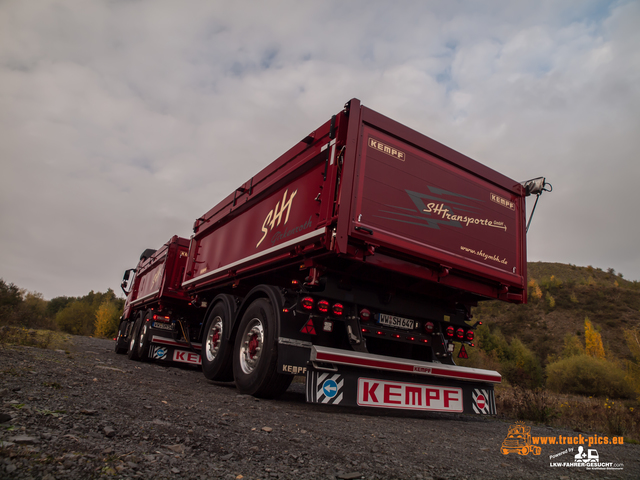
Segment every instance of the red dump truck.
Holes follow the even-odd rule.
[[[261,397],[274,397],[285,391],[296,374],[306,375],[306,400],[313,403],[486,414],[495,414],[493,386],[502,380],[497,372],[456,366],[452,357],[456,342],[472,347],[475,327],[470,309],[482,300],[498,299],[514,303],[526,303],[526,237],[525,196],[545,188],[543,178],[523,185],[419,133],[364,106],[354,98],[342,110],[196,220],[190,241],[175,237],[157,252],[145,251],[136,270],[126,274],[124,283],[128,296],[116,348],[134,359],[152,358],[200,364],[207,379],[234,382],[241,392]]]

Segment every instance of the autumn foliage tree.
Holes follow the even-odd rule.
[[[588,317],[585,317],[585,353],[590,356],[595,358],[604,359],[605,357],[605,353],[600,333],[596,331]]]
[[[95,335],[101,337],[105,337],[109,338],[115,336],[117,332],[122,311],[122,301],[107,298],[100,305],[95,315],[96,316],[95,325]]]

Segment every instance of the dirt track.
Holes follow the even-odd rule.
[[[494,419],[460,415],[393,412],[310,405],[304,402],[303,385],[295,382],[280,400],[258,400],[238,393],[232,385],[209,383],[200,371],[129,361],[126,356],[113,354],[111,341],[75,336],[72,352],[0,346],[0,478],[82,479],[87,478],[293,479],[342,478],[418,479],[473,478],[640,478],[640,445],[598,445],[599,461],[625,464],[622,471],[587,471],[583,468],[551,467],[549,461],[572,461],[574,454],[567,453],[552,460],[548,458],[571,446],[543,446],[541,456],[499,453],[510,423]],[[573,432],[533,426],[531,434],[540,436],[577,435]]]

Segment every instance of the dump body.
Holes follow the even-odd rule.
[[[298,263],[311,260],[324,267],[356,270],[362,262],[377,267],[377,281],[385,283],[385,271],[392,271],[406,278],[416,277],[427,282],[419,288],[430,290],[430,294],[451,296],[451,290],[438,294],[433,290],[451,286],[461,298],[498,298],[516,303],[526,302],[526,262],[524,189],[520,184],[459,153],[351,100],[348,109],[335,116],[196,221],[183,286],[190,291],[196,292]],[[371,279],[371,271],[363,268],[362,274]],[[387,277],[396,285],[396,277]]]
[[[190,298],[182,288],[181,283],[188,255],[189,239],[174,236],[148,258],[142,258],[135,270],[135,275],[127,296],[123,318],[128,320],[133,312],[155,305],[184,305],[190,303]]]

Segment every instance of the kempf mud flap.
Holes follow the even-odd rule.
[[[202,365],[201,356],[197,353],[191,350],[188,343],[174,340],[156,335],[151,338],[151,345],[149,351],[149,358],[161,361],[172,361],[180,363],[184,363],[194,365]],[[192,343],[192,347],[200,350],[201,344]]]
[[[501,382],[501,376],[497,372],[388,357],[314,346],[311,355],[311,365],[307,372],[306,400],[310,403],[350,406],[358,406],[412,410],[495,415],[496,410],[493,384]]]

